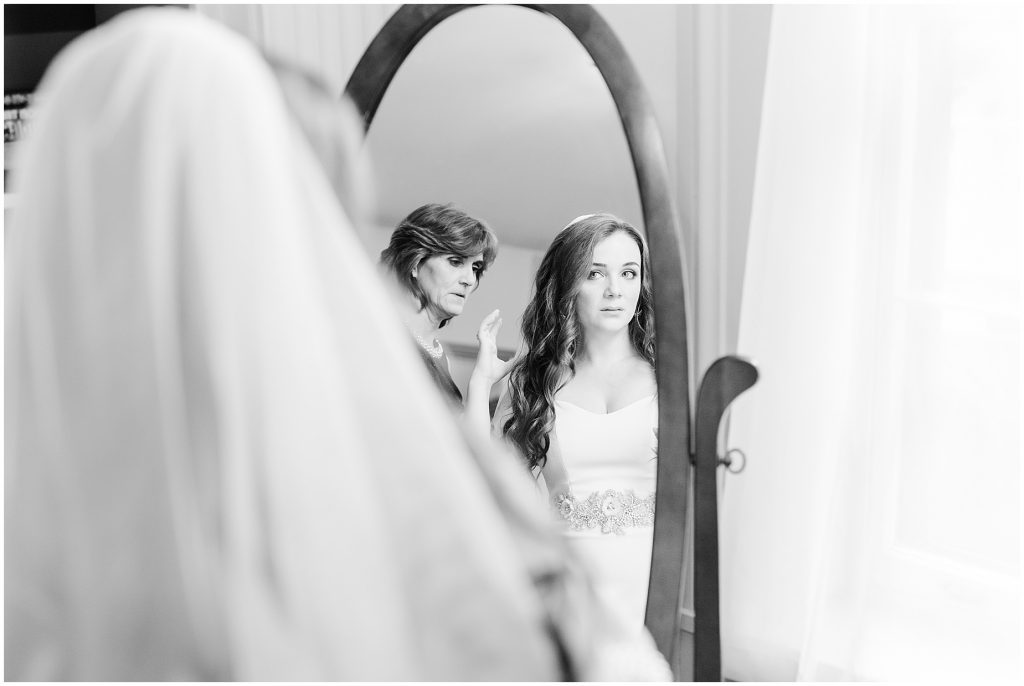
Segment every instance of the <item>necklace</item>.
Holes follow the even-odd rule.
[[[434,340],[433,344],[429,344],[417,333],[413,332],[414,337],[422,348],[434,359],[440,359],[443,355],[443,349],[439,341]]]

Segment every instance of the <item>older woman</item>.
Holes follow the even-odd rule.
[[[381,252],[380,260],[402,287],[405,309],[404,318],[437,385],[455,405],[461,406],[464,397],[451,376],[450,363],[436,335],[450,320],[462,313],[468,298],[477,288],[483,274],[496,258],[498,240],[486,224],[450,204],[427,204],[416,209],[400,222],[392,234],[388,247]],[[490,368],[502,364],[489,349],[483,352],[474,372],[474,379],[485,373],[488,378],[500,377],[501,372]],[[485,340],[492,341],[500,324],[496,309],[484,319],[481,329],[492,333]],[[471,381],[468,395],[473,396],[479,384]]]

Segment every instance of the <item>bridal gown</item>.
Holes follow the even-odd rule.
[[[552,493],[569,544],[590,571],[598,595],[608,610],[630,629],[643,634],[653,538],[653,513],[657,466],[657,438],[658,404],[656,395],[650,395],[610,413],[595,413],[565,401],[556,400],[556,417],[552,434],[550,470],[545,468],[546,477],[556,471]]]

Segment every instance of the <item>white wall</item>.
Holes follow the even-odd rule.
[[[333,92],[341,92],[360,57],[378,30],[400,5],[393,4],[307,5],[291,4],[200,4],[195,6],[197,11],[222,23],[235,30],[269,53],[282,58],[286,58],[319,74]]]

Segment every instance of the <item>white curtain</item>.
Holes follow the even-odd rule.
[[[1022,196],[1021,11],[1011,6],[803,6],[774,9],[738,351],[758,363],[762,380],[734,406],[728,444],[743,448],[750,462],[740,477],[727,476],[721,518],[723,665],[725,677],[738,680],[965,680],[1020,678],[1021,298]]]

